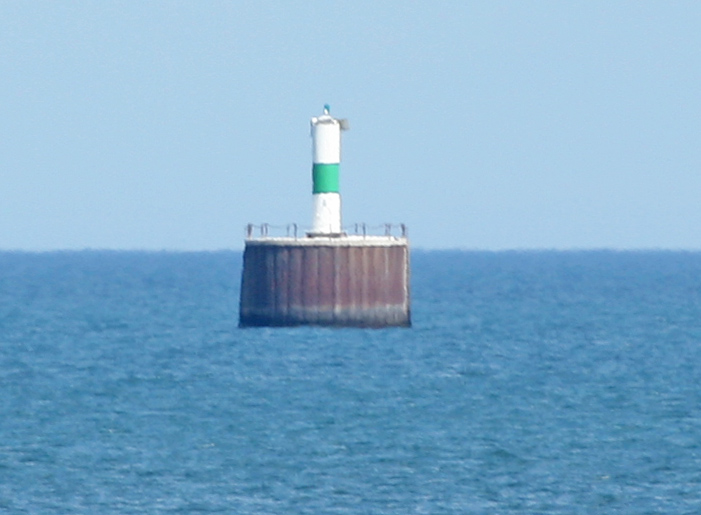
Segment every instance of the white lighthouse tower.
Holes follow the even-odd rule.
[[[313,201],[314,207],[312,228],[307,236],[314,237],[337,237],[342,235],[340,183],[339,179],[341,144],[341,131],[348,129],[348,122],[344,119],[336,119],[330,115],[330,106],[326,104],[322,116],[311,118],[311,127],[313,166],[312,170],[313,188]]]

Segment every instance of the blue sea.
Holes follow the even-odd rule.
[[[159,253],[85,251],[48,253],[0,253],[0,513],[16,514],[322,514],[701,513],[701,252],[496,252],[420,251],[412,252],[412,329],[237,328],[241,252]]]

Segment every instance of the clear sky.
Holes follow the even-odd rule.
[[[239,1],[5,1],[0,3],[0,249],[46,250],[83,248],[196,250],[241,249],[246,222],[311,224],[311,160],[309,122],[329,102],[334,115],[350,119],[351,130],[344,134],[341,176],[345,223],[406,222],[414,247],[485,249],[558,248],[650,248],[701,249],[701,1],[392,1],[301,2]]]

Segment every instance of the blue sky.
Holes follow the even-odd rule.
[[[311,175],[309,121],[329,102],[333,114],[350,119],[351,130],[344,135],[341,175],[345,223],[406,222],[415,247],[485,249],[654,248],[701,249],[701,2],[580,1],[568,2],[413,2],[409,1],[205,2],[48,2],[2,1],[0,11],[0,249],[125,249],[210,250],[242,247],[245,223],[311,223]]]

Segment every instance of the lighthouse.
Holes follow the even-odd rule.
[[[340,186],[341,134],[348,129],[348,121],[331,116],[329,106],[325,105],[322,115],[311,118],[313,215],[311,229],[299,232],[297,224],[288,224],[282,235],[274,235],[270,224],[247,224],[240,297],[239,326],[244,327],[313,325],[343,327],[411,327],[409,283],[409,246],[405,226],[401,224],[381,224],[381,234],[372,234],[376,227],[356,223],[351,234],[342,226]]]
[[[348,129],[348,122],[344,119],[337,119],[330,115],[330,106],[326,104],[322,115],[311,119],[312,154],[313,211],[312,228],[308,235],[312,237],[322,236],[327,237],[340,237],[342,232],[340,181],[341,141],[341,132]]]

